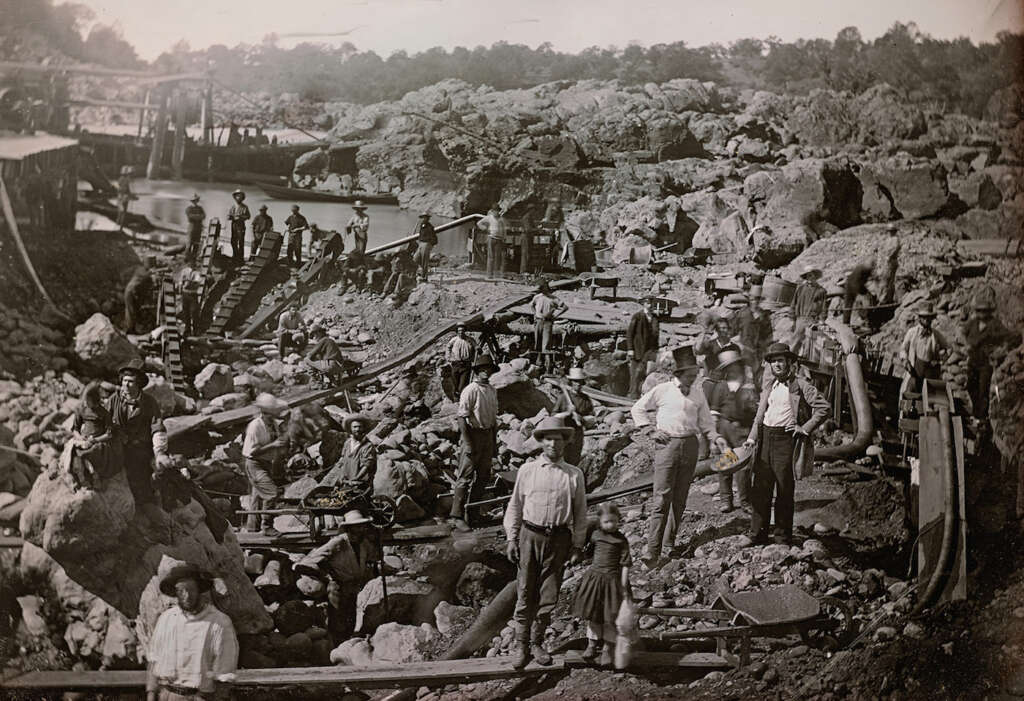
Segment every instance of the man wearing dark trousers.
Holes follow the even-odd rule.
[[[653,298],[647,297],[643,303],[643,309],[634,314],[629,323],[626,338],[627,349],[630,357],[630,384],[629,397],[638,398],[641,392],[642,386],[647,374],[648,362],[656,359],[657,351],[659,347],[660,324],[653,310]]]
[[[756,412],[758,397],[753,384],[747,380],[743,357],[738,347],[732,345],[722,350],[717,357],[717,367],[715,373],[719,379],[711,384],[706,390],[707,399],[717,430],[732,447],[740,445],[747,434]],[[749,493],[750,477],[748,468],[719,476],[719,486],[720,510],[726,514],[734,509],[733,484],[735,480],[742,508],[749,510]]]
[[[461,446],[457,477],[454,485],[451,517],[457,530],[469,531],[464,508],[468,496],[471,501],[479,501],[491,477],[492,461],[496,453],[496,443],[498,403],[495,388],[489,384],[489,377],[498,369],[488,354],[480,354],[473,363],[473,381],[464,388],[460,396],[458,418],[461,436]]]
[[[566,562],[578,563],[587,533],[585,479],[581,470],[563,460],[564,446],[574,430],[560,417],[547,417],[539,423],[532,436],[542,445],[542,456],[523,464],[519,469],[503,523],[508,538],[507,553],[510,560],[518,564],[517,600],[513,617],[519,648],[513,660],[514,667],[524,667],[532,658],[541,665],[551,664],[552,658],[542,644],[558,595]]]
[[[641,561],[649,570],[659,567],[662,552],[672,548],[693,478],[698,457],[698,435],[703,434],[723,453],[731,448],[717,432],[706,399],[700,386],[695,383],[698,373],[698,366],[692,347],[684,346],[673,350],[675,365],[673,379],[655,386],[636,401],[631,410],[635,426],[641,428],[652,426],[650,412],[656,412],[653,436],[657,449],[654,459],[654,481],[646,552]]]
[[[751,495],[752,514],[750,535],[744,537],[743,545],[766,544],[772,511],[773,491],[775,516],[774,539],[777,543],[788,543],[792,540],[796,475],[807,476],[813,467],[813,433],[829,415],[829,403],[812,383],[797,375],[797,356],[785,343],[772,343],[766,354],[771,372],[765,374],[758,410],[745,446],[754,448]]]
[[[228,217],[230,226],[232,257],[236,263],[241,264],[244,259],[244,243],[246,223],[251,217],[249,209],[244,203],[246,196],[244,192],[239,189],[231,193],[235,203],[229,210]]]

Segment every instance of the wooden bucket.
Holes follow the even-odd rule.
[[[766,303],[772,303],[782,306],[787,306],[792,302],[796,288],[796,284],[779,277],[769,277],[764,280],[762,287],[762,300]]]

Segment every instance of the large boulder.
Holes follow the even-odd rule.
[[[383,624],[377,629],[372,638],[373,660],[375,664],[387,663],[400,664],[425,660],[430,656],[440,638],[440,634],[430,625],[425,623],[418,626],[392,622]]]
[[[239,634],[258,633],[271,629],[272,622],[243,568],[244,556],[225,519],[186,496],[167,506],[166,512],[152,504],[137,509],[122,472],[106,480],[95,490],[73,491],[63,479],[43,473],[35,482],[20,517],[21,536],[40,553],[32,565],[23,557],[22,566],[37,570],[33,575],[49,581],[66,576],[93,595],[98,596],[126,617],[137,618],[142,634],[147,636],[170,601],[158,591],[159,578],[174,564],[187,561],[201,566],[220,580],[222,593],[217,595],[215,603],[231,617]]]
[[[368,641],[361,638],[353,638],[343,642],[330,652],[330,660],[332,664],[352,666],[365,666],[373,663],[373,651]]]
[[[551,410],[553,405],[549,397],[537,387],[535,383],[526,375],[513,369],[506,365],[497,373],[490,378],[491,385],[496,389],[499,407],[499,413],[510,413],[521,419],[532,417],[542,410]]]
[[[758,181],[759,186],[768,185],[764,203],[756,202],[761,196],[753,196],[755,209],[757,213],[756,225],[765,225],[774,228],[783,223],[797,223],[817,228],[826,223],[841,228],[845,228],[860,223],[861,185],[849,162],[841,158],[828,159],[813,158],[794,161],[786,165],[765,183]]]
[[[380,577],[370,580],[359,593],[357,598],[356,617],[356,630],[365,633],[371,632],[387,621],[409,624],[433,623],[434,618],[433,611],[436,606],[443,598],[441,592],[431,584],[419,581],[403,576],[387,576],[387,599],[385,603],[383,582]]]
[[[476,610],[468,606],[460,606],[451,604],[446,601],[441,601],[434,610],[437,629],[443,635],[456,635],[466,630],[472,623],[476,616]]]
[[[142,360],[138,350],[121,331],[117,329],[107,316],[101,313],[96,313],[75,328],[75,354],[89,367],[103,374],[113,374],[120,367],[133,360]]]
[[[426,500],[429,496],[429,489],[430,477],[425,466],[420,461],[405,459],[399,451],[389,450],[378,456],[376,472],[374,476],[373,486],[375,494],[387,496],[397,500],[403,495],[407,494],[417,501]]]
[[[230,366],[218,363],[209,363],[195,376],[194,385],[201,398],[209,400],[235,391],[233,373]]]
[[[948,205],[949,193],[945,168],[936,161],[910,157],[904,153],[881,160],[863,164],[858,175],[863,191],[863,213],[865,221],[885,221],[895,219],[918,219],[937,215]]]

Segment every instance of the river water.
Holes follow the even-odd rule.
[[[207,220],[216,216],[222,222],[221,245],[226,254],[231,247],[227,213],[233,203],[231,195],[237,185],[221,183],[135,179],[132,184],[132,190],[139,198],[131,203],[131,211],[148,216],[158,226],[161,221],[186,228],[185,210],[193,194],[198,193],[201,198],[200,205],[206,210]],[[409,235],[413,232],[418,221],[417,213],[406,211],[395,205],[369,204],[366,209],[370,220],[368,247],[372,248]],[[342,232],[354,212],[350,204],[313,202],[297,202],[310,224],[316,223],[321,229]],[[246,194],[245,203],[255,217],[261,204],[268,205],[268,214],[274,219],[274,231],[284,231],[284,221],[290,214],[291,202],[270,198],[256,184],[241,187]],[[439,235],[439,251],[448,254],[465,252],[465,226]],[[251,226],[247,226],[246,247],[247,252],[251,239]],[[445,220],[437,218],[431,221],[436,227]],[[346,236],[346,248],[351,249],[351,237]],[[308,247],[309,235],[304,236]]]

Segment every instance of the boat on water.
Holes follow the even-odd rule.
[[[398,205],[398,199],[395,195],[388,193],[379,194],[355,192],[351,194],[336,194],[308,189],[280,186],[260,182],[260,188],[269,196],[276,199],[295,201],[309,201],[351,203],[360,200],[368,204],[385,204]]]

